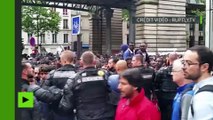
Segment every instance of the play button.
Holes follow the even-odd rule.
[[[21,108],[33,108],[34,103],[33,94],[32,92],[19,92],[18,95],[18,107]]]
[[[28,99],[24,97],[23,96],[22,103],[26,103],[24,102],[28,101]]]

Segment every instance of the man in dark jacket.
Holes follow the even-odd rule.
[[[173,82],[173,79],[171,74],[172,70],[172,67],[173,61],[177,59],[177,54],[175,53],[170,53],[169,56],[169,64],[171,64],[167,67],[164,67],[159,70],[156,74],[155,82],[155,86],[157,94],[159,105],[159,106],[161,110],[161,114],[162,120],[171,120],[172,108],[172,106],[173,100],[176,94],[177,88],[178,87],[176,83]]]
[[[49,77],[46,81],[45,84],[46,85],[42,88],[36,85],[31,85],[29,90],[34,92],[34,94],[38,100],[43,101],[41,102],[49,103],[49,106],[53,113],[53,116],[54,120],[70,120],[74,119],[74,116],[73,111],[69,111],[68,113],[62,112],[58,109],[58,107],[60,100],[62,96],[62,90],[68,79],[68,78],[72,78],[74,77],[76,72],[76,68],[73,65],[73,61],[75,56],[74,53],[68,50],[61,52],[60,60],[62,65],[62,67],[54,71],[50,72]]]
[[[153,69],[148,67],[144,67],[143,64],[143,56],[139,54],[137,54],[133,56],[132,61],[132,67],[137,68],[138,68],[140,72],[142,77],[143,77],[144,81],[143,81],[145,85],[144,86],[145,93],[146,97],[150,99],[151,97],[151,93],[155,92],[153,90],[154,81],[155,77],[155,73]]]
[[[143,55],[143,64],[145,64],[149,65],[150,63],[149,54],[148,56],[147,48],[147,44],[148,43],[144,42],[140,45],[139,50],[136,51],[136,54],[140,54]]]
[[[32,65],[29,63],[22,63],[22,73],[21,78],[22,76],[21,87],[21,91],[23,92],[27,92],[27,88],[28,89],[31,82],[33,82],[34,73],[33,70]],[[21,120],[40,120],[41,117],[39,111],[39,107],[40,107],[36,99],[34,99],[34,108],[24,109],[21,110]]]
[[[75,78],[71,79],[68,80],[66,85],[65,86],[64,91],[64,95],[60,103],[60,108],[64,111],[69,111],[75,109],[76,109],[76,115],[78,120],[113,120],[115,110],[112,104],[109,104],[109,98],[108,94],[109,94],[107,83],[107,81],[105,78],[105,73],[103,70],[99,70],[95,68],[95,57],[93,53],[89,51],[87,51],[82,54],[81,59],[83,66],[83,70],[78,72]]]

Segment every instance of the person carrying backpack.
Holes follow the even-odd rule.
[[[213,85],[213,78],[210,73],[212,69],[213,63],[213,55],[212,51],[208,48],[204,46],[195,46],[190,48],[186,51],[182,61],[184,73],[185,78],[193,80],[195,84],[193,88],[194,93],[191,102],[188,114],[188,120],[213,120],[213,91],[212,93]],[[205,87],[208,86],[210,87]]]
[[[182,69],[183,66],[181,62],[182,60],[183,59],[178,59],[174,61],[172,66],[172,70],[171,75],[172,73],[173,80],[179,87],[178,86],[177,92],[174,98],[173,103],[173,107],[172,116],[171,120],[187,120],[188,114],[188,110],[190,106],[190,102],[192,97],[192,94],[190,94],[190,90],[191,92],[194,85],[194,84],[192,80],[185,79],[184,77],[184,73]]]

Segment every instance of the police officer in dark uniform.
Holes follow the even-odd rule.
[[[155,86],[158,99],[159,105],[161,112],[161,114],[162,120],[171,120],[172,108],[172,106],[173,100],[176,94],[177,88],[178,87],[176,83],[173,82],[172,75],[171,76],[172,69],[172,65],[174,60],[177,59],[177,54],[175,53],[171,53],[169,56],[169,61],[170,65],[166,67],[164,67],[158,70],[156,74],[155,82]]]
[[[83,70],[77,73],[75,78],[73,79],[69,79],[66,84],[64,90],[64,95],[60,103],[60,108],[64,111],[70,111],[68,110],[76,109],[76,116],[78,120],[113,120],[115,111],[113,105],[109,103],[109,92],[108,88],[107,81],[104,75],[105,74],[104,70],[99,70],[95,68],[95,57],[93,53],[89,51],[87,51],[83,53],[81,57],[81,61],[83,65]]]
[[[151,99],[152,92],[153,93],[154,93],[153,89],[155,74],[154,70],[152,68],[146,67],[143,66],[143,56],[141,54],[137,54],[133,56],[132,61],[132,67],[137,68],[140,70],[141,75],[144,79],[143,84],[144,82],[144,88],[146,97],[150,99]]]
[[[48,103],[51,110],[52,110],[53,114],[53,120],[72,120],[74,119],[74,115],[73,111],[65,112],[60,111],[58,108],[59,103],[62,96],[62,91],[64,87],[67,82],[68,78],[74,78],[74,77],[76,74],[76,69],[73,64],[74,59],[75,55],[72,51],[68,50],[66,50],[62,52],[60,56],[60,61],[62,65],[62,67],[54,71],[51,71],[48,78],[45,83],[45,86],[42,88],[36,85],[31,85],[29,91],[33,91],[36,98],[43,102]]]

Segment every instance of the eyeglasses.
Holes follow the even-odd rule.
[[[181,70],[172,70],[172,72],[179,72],[183,70]]]
[[[182,64],[185,68],[187,66],[188,67],[194,65],[200,65],[200,63],[196,62],[195,63],[191,61],[187,60],[182,60]]]

